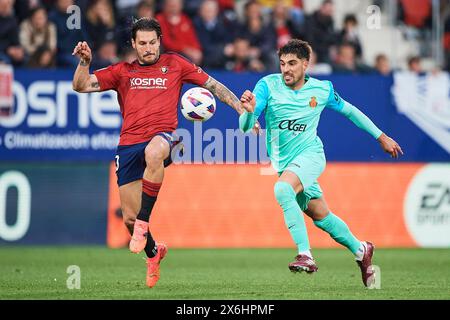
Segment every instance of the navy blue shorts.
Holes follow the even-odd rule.
[[[118,145],[115,158],[117,181],[118,185],[121,186],[134,181],[142,179],[144,171],[146,167],[145,158],[145,148],[151,140],[142,143],[131,145],[122,146]],[[180,138],[171,133],[163,132],[155,135],[156,136],[162,136],[170,144],[170,152],[168,157],[164,161],[164,167],[169,166],[172,162],[172,151],[176,146],[182,156],[183,150],[183,146]]]

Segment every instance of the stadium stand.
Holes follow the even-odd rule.
[[[132,20],[147,16],[160,18],[164,34],[163,43],[165,49],[183,54],[196,63],[210,69],[247,69],[255,71],[272,71],[277,68],[276,49],[292,38],[302,38],[310,41],[317,55],[317,62],[321,64],[336,65],[340,46],[344,43],[353,42],[358,63],[374,67],[377,55],[384,54],[394,69],[407,69],[408,57],[420,56],[425,70],[432,70],[440,65],[430,57],[433,51],[430,37],[431,0],[400,0],[396,1],[368,0],[325,1],[321,0],[261,0],[257,1],[211,0],[97,0],[93,1],[79,0],[0,0],[0,61],[23,67],[73,67],[77,61],[70,55],[75,42],[86,39],[94,50],[94,55],[101,49],[109,55],[119,55],[105,60],[115,61],[124,57],[130,44],[129,27]],[[446,33],[442,40],[445,51],[443,55],[448,62],[449,5],[442,1],[441,17],[442,27]],[[68,31],[66,25],[67,20],[71,15],[65,11],[72,5],[78,5],[81,9],[81,28]],[[246,40],[250,46],[248,56],[244,60],[252,61],[253,67],[234,66],[236,58],[234,51],[237,44],[241,50],[240,55],[246,56]],[[47,26],[39,28],[30,18],[37,12]],[[206,18],[205,2],[213,3],[212,16]],[[379,23],[379,27],[367,26],[370,21]],[[449,62],[441,66],[448,68]],[[218,3],[218,12],[214,3]],[[111,44],[116,41],[116,48]]]

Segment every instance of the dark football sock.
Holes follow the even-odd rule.
[[[156,256],[157,252],[157,247],[156,243],[152,237],[150,231],[148,234],[147,241],[146,245],[144,249],[146,254],[148,258],[152,258],[152,257]]]
[[[142,194],[142,199],[141,208],[139,213],[137,217],[137,219],[147,222],[149,222],[150,216],[155,203],[158,197],[154,196],[150,196],[144,192]]]
[[[137,219],[147,222],[149,222],[150,216],[155,203],[156,202],[158,193],[161,187],[161,183],[153,183],[147,180],[143,179],[143,187],[141,208],[139,213]],[[147,241],[146,246],[144,249],[146,253],[147,257],[152,258],[157,254],[157,247],[155,241],[152,236],[149,230],[147,237]]]
[[[152,210],[157,199],[157,196],[162,184],[160,183],[153,183],[149,181],[144,179],[143,182],[143,186],[141,208],[139,213],[137,219],[147,222],[149,222],[149,220]]]

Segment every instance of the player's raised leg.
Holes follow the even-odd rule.
[[[147,270],[146,283],[148,287],[152,287],[156,284],[160,277],[160,262],[165,256],[167,252],[167,246],[161,243],[157,244],[153,238],[149,229],[149,219],[163,181],[164,175],[164,160],[170,156],[170,147],[169,142],[160,135],[155,135],[145,149],[145,158],[146,168],[143,175],[142,186],[142,192],[141,205],[134,228],[133,236],[130,242],[130,250],[134,252],[139,252],[144,249],[147,256]]]
[[[365,286],[369,286],[375,281],[375,275],[372,266],[372,259],[374,248],[373,243],[358,240],[352,233],[346,223],[341,219],[330,211],[326,202],[323,197],[316,199],[309,200],[308,207],[304,212],[313,219],[315,225],[329,234],[335,241],[349,249],[355,256],[357,263],[361,270],[363,282]]]
[[[308,236],[303,214],[296,200],[296,194],[302,192],[303,186],[297,175],[287,169],[283,173],[275,185],[275,196],[279,204],[283,210],[285,222],[293,240],[296,244],[298,249],[298,254],[295,259],[295,261],[289,264],[289,269],[294,272],[303,271],[310,273],[317,271],[317,268],[311,254]]]
[[[157,135],[151,139],[144,151],[146,167],[143,176],[142,183],[140,208],[139,208],[131,240],[129,246],[130,250],[134,253],[138,253],[145,249],[147,256],[151,258],[155,256],[157,252],[157,247],[153,238],[149,230],[149,219],[163,181],[164,173],[164,159],[168,157],[170,150],[168,142],[162,137]]]

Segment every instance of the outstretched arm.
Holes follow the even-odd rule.
[[[210,76],[206,82],[203,86],[205,88],[212,92],[219,100],[226,104],[230,106],[234,109],[241,115],[244,113],[244,109],[239,99],[225,86],[221,83]],[[252,126],[256,133],[259,133],[260,124],[256,121]]]
[[[239,100],[228,88],[218,81],[213,78],[210,75],[208,79],[203,86],[203,87],[207,89],[216,96],[219,100],[235,109],[239,114],[242,114],[244,110]]]
[[[345,116],[355,124],[356,126],[372,135],[376,140],[382,135],[382,131],[362,112],[357,108],[344,100],[342,100],[343,104],[341,109],[334,109]]]
[[[401,155],[403,155],[403,152],[399,144],[394,140],[385,134],[383,132],[380,137],[377,139],[380,144],[381,147],[385,152],[390,154],[392,158],[397,158]]]
[[[366,115],[357,108],[351,104],[343,100],[343,104],[342,108],[336,110],[344,115],[349,119],[357,126],[370,134],[379,142],[381,147],[385,152],[390,154],[392,158],[397,158],[401,155],[403,155],[403,151],[397,142],[382,132]]]
[[[241,99],[242,105],[245,111],[239,118],[239,127],[243,132],[247,132],[255,125],[260,126],[257,120],[266,107],[269,95],[269,92],[267,84],[263,78],[256,84],[253,94],[251,91],[247,90],[242,94]]]
[[[257,117],[254,113],[256,104],[256,99],[252,92],[248,90],[247,90],[242,94],[241,99],[242,104],[245,111],[239,118],[239,125],[240,129],[244,132],[247,132],[254,126],[257,121]]]
[[[328,100],[327,107],[328,107],[344,115],[349,119],[357,126],[370,134],[379,142],[381,147],[385,152],[390,154],[392,158],[397,158],[401,155],[403,155],[403,151],[397,142],[385,134],[362,112],[357,108],[351,104],[341,98],[337,92],[336,93],[330,81],[330,92]]]
[[[80,62],[75,72],[73,79],[73,90],[83,93],[92,92],[96,92],[100,91],[99,83],[96,76],[89,74],[89,67],[92,60],[92,55],[91,50],[86,42],[79,42],[75,48],[72,55],[76,55],[80,57]]]

